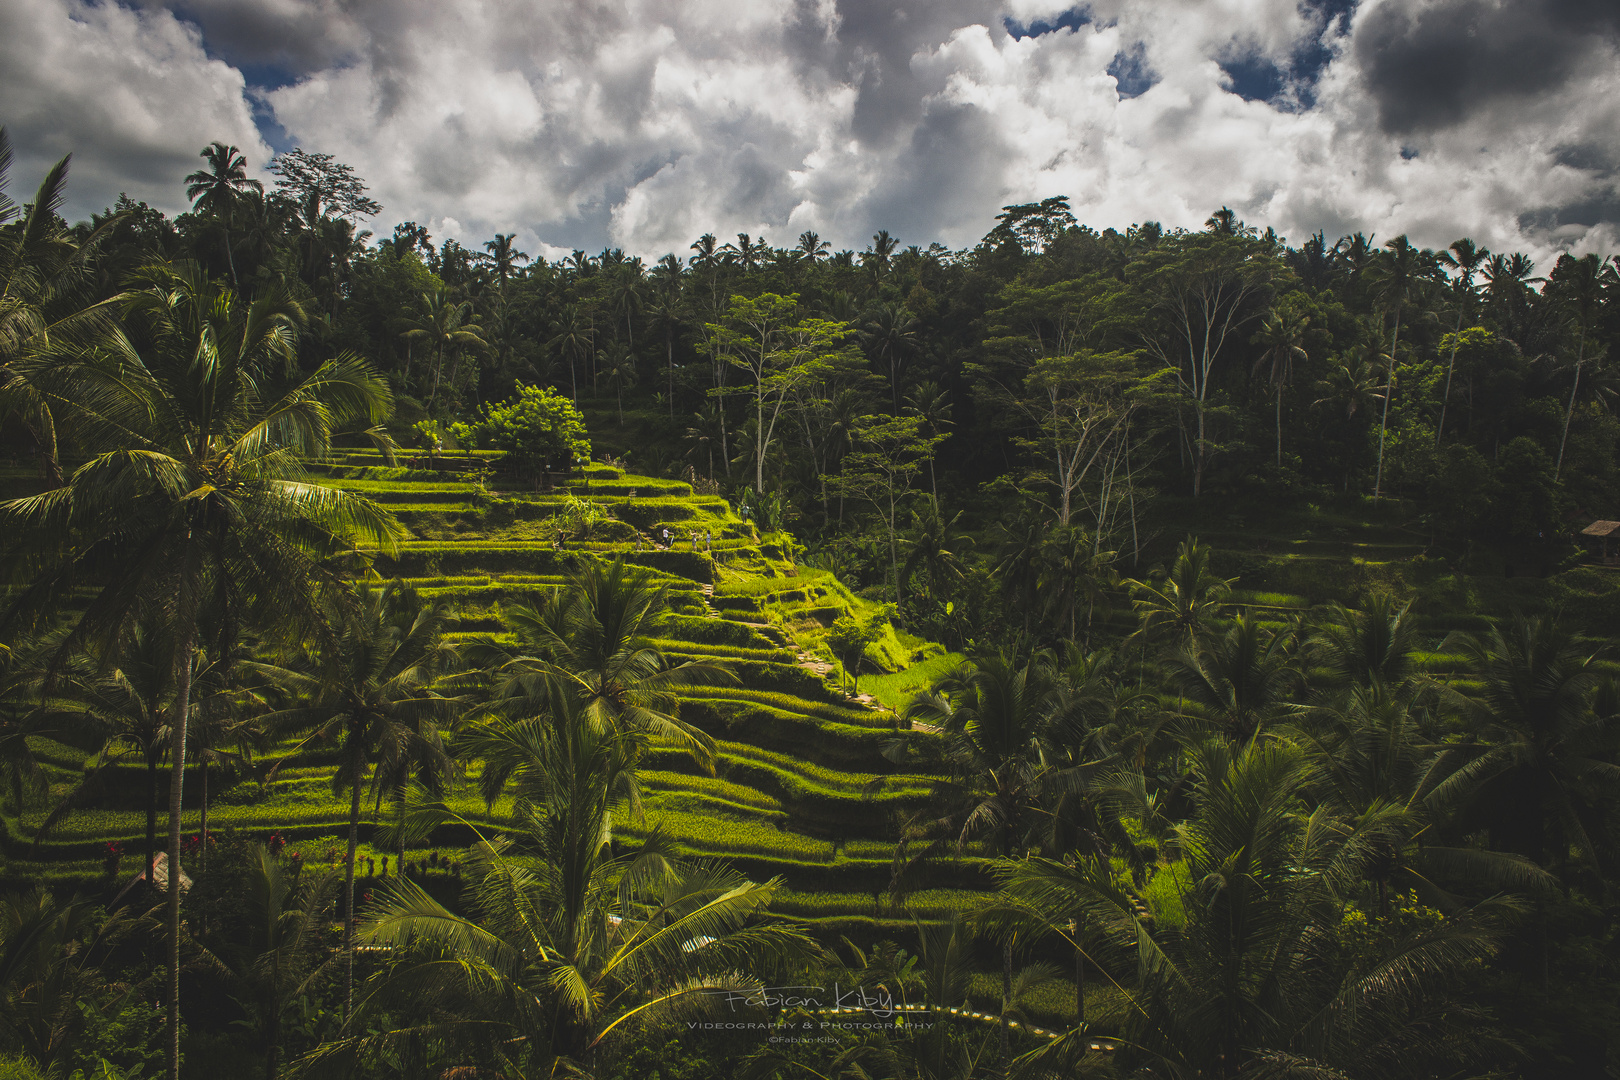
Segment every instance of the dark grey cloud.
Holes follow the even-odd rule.
[[[1011,149],[1006,146],[994,116],[972,106],[939,102],[931,107],[912,133],[905,153],[900,156],[895,176],[876,193],[865,208],[870,221],[880,222],[905,245],[929,243],[937,238],[938,221],[989,218],[1000,204],[1003,191],[1002,165]]]
[[[1620,4],[1612,0],[1442,0],[1436,3],[1383,3],[1365,12],[1356,24],[1354,54],[1366,86],[1377,104],[1379,123],[1387,133],[1404,134],[1448,128],[1507,100],[1528,98],[1561,87],[1589,63],[1613,62],[1615,46],[1620,39]]]

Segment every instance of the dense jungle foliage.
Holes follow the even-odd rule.
[[[973,249],[909,246],[881,231],[863,252],[706,235],[649,265],[618,250],[533,260],[505,233],[473,249],[407,222],[380,239],[362,226],[381,211],[353,170],[321,153],[282,154],[266,191],[234,147],[212,144],[184,184],[195,209],[174,218],[128,198],[81,224],[60,219],[67,160],[22,204],[0,195],[0,566],[0,1077],[492,1077],[1187,1078],[1604,1077],[1620,1064],[1620,940],[1616,940],[1620,713],[1618,531],[1620,261],[1564,253],[1549,268],[1460,239],[1442,251],[1359,235],[1289,242],[1218,209],[1200,231],[1086,228],[1065,198],[1005,208]]]

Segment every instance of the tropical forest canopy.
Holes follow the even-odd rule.
[[[1362,234],[1288,241],[1217,208],[1200,231],[1080,226],[1067,198],[1004,207],[982,242],[960,252],[877,233],[864,251],[708,234],[650,264],[617,250],[534,260],[506,233],[470,247],[407,222],[378,238],[364,179],[329,155],[292,150],[256,182],[234,146],[205,147],[178,218],[126,199],[79,224],[58,217],[69,162],[0,204],[0,532],[6,588],[0,622],[0,1076],[200,1077],[245,1064],[268,1077],[909,1077],[1600,1077],[1620,1061],[1614,894],[1620,785],[1620,590],[1604,522],[1620,518],[1620,438],[1612,348],[1620,337],[1620,261],[1565,253],[1550,267],[1460,238],[1441,251]]]

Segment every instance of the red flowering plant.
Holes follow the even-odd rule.
[[[278,830],[270,833],[265,842],[267,848],[272,855],[279,855],[285,846],[287,842]],[[297,857],[295,852],[293,857]]]

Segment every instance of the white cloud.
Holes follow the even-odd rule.
[[[0,6],[0,122],[6,125],[18,155],[12,171],[13,197],[27,197],[51,161],[73,152],[67,213],[79,217],[109,205],[121,190],[171,211],[185,208],[179,178],[200,166],[198,151],[214,138],[240,146],[254,164],[264,164],[270,153],[260,139],[244,94],[244,80],[239,71],[206,55],[198,31],[163,11],[139,12],[113,4],[89,4],[68,0],[11,0]]]
[[[1355,229],[1440,246],[1465,233],[1494,248],[1526,248],[1544,260],[1556,245],[1613,245],[1620,211],[1612,133],[1620,119],[1620,67],[1608,23],[1549,29],[1538,48],[1562,60],[1552,75],[1505,89],[1480,108],[1472,96],[1439,120],[1421,110],[1426,87],[1378,60],[1393,48],[1417,49],[1437,67],[1537,23],[1540,0],[1501,0],[1482,47],[1439,16],[1477,0],[1364,0],[1315,87],[1313,108],[1241,100],[1219,63],[1247,58],[1285,68],[1324,33],[1325,17],[1291,0],[1094,0],[1085,25],[1018,40],[1003,30],[1003,19],[1053,24],[1070,6],[1061,0],[778,0],[740,5],[712,0],[599,0],[539,5],[510,0],[362,4],[333,0],[188,0],[209,46],[246,70],[281,70],[264,97],[291,138],[355,165],[386,209],[377,229],[411,218],[473,244],[500,230],[537,253],[611,244],[653,258],[706,232],[763,234],[779,245],[812,228],[839,246],[861,247],[881,227],[912,243],[970,244],[988,229],[1002,204],[1068,193],[1088,224],[1120,227],[1147,219],[1194,228],[1223,203],[1299,241],[1320,227],[1332,238]],[[43,38],[4,70],[5,101],[29,101],[36,157],[67,140],[97,161],[101,190],[118,175],[177,186],[208,138],[249,139],[240,75],[205,55],[194,32],[164,12],[81,6],[68,0],[21,0],[20,32]],[[1158,83],[1121,101],[1109,66],[1137,50]],[[84,73],[59,80],[53,66]]]

